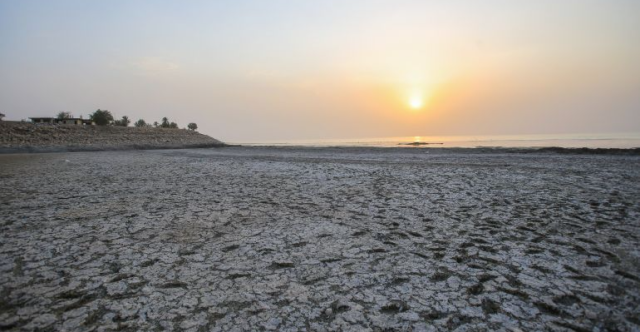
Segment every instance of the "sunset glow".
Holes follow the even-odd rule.
[[[417,96],[413,97],[412,97],[409,102],[410,107],[415,110],[419,109],[423,107],[423,101],[421,97]]]
[[[640,121],[640,65],[640,45],[638,41],[640,1],[611,0],[502,2],[363,1],[312,1],[186,2],[118,1],[80,5],[76,1],[60,0],[54,6],[45,1],[0,1],[0,108],[11,121],[65,111],[81,116],[100,108],[136,119],[159,120],[158,113],[176,120],[182,126],[197,119],[200,131],[234,141],[322,138],[406,136],[413,132],[428,135],[493,135],[523,133],[534,134],[577,132],[635,132]]]

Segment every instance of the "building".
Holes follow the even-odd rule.
[[[30,117],[31,121],[34,123],[48,123],[52,124],[56,123],[56,120],[58,119],[51,117]]]
[[[57,119],[56,123],[60,124],[71,125],[82,125],[83,123],[83,119],[79,118],[65,118],[63,119]]]
[[[41,123],[55,124],[74,125],[95,125],[95,122],[91,120],[79,118],[69,118],[61,119],[50,117],[30,117],[31,121],[36,124]]]

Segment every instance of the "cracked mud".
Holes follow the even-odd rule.
[[[143,330],[206,331],[231,330],[332,331],[431,330],[575,331],[640,330],[640,157],[539,154],[464,153],[460,151],[409,149],[234,148],[204,150],[107,152],[0,156],[0,330],[63,330],[68,331]]]

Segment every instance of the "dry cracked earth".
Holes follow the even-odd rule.
[[[548,154],[478,153],[436,149],[264,148],[233,147],[220,149],[0,155],[0,330],[17,331],[240,331],[259,330],[306,331],[640,331],[640,157]]]

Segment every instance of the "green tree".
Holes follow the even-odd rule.
[[[196,123],[189,123],[187,127],[188,129],[194,131],[198,129],[196,128],[198,128]]]
[[[4,121],[3,120],[5,116],[5,114],[1,113],[0,114],[0,121]]]
[[[62,111],[57,114],[57,119],[61,120],[65,119],[69,119],[72,118],[72,114],[70,112],[66,112]]]
[[[146,127],[147,125],[147,123],[142,119],[140,119],[134,123],[134,126],[139,128],[142,127]]]
[[[130,123],[131,122],[127,116],[123,116],[121,120],[116,120],[114,123],[114,125],[118,126],[127,127]]]
[[[153,125],[156,129],[159,125],[159,124],[156,120],[153,124]]]
[[[96,124],[102,126],[110,124],[114,119],[112,114],[107,110],[103,110],[97,109],[94,113],[90,114],[90,120],[94,121]]]
[[[160,127],[165,128],[169,128],[170,126],[170,125],[169,121],[167,117],[163,117],[162,120]]]
[[[169,128],[173,129],[177,129],[178,128],[178,124],[176,122],[172,122],[169,124]]]

